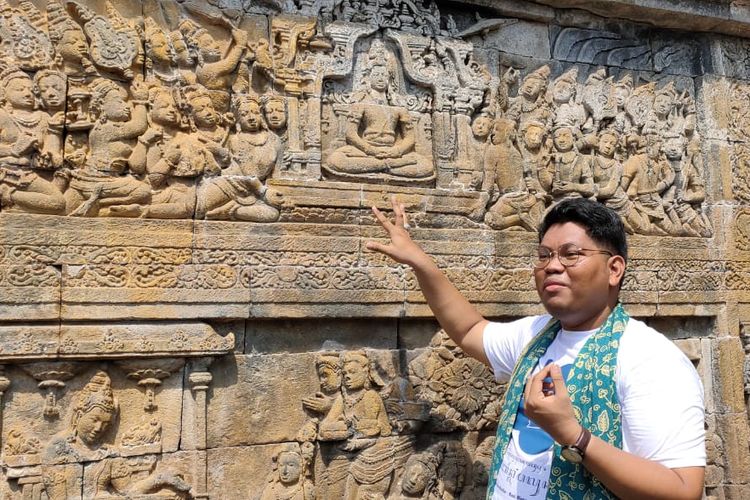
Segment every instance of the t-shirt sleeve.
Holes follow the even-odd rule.
[[[650,332],[641,339],[635,338],[624,352],[621,348],[618,364],[620,381],[617,392],[621,402],[622,427],[625,449],[638,456],[655,461],[669,468],[705,466],[706,462],[704,418],[704,397],[702,384],[696,370],[684,354],[670,340],[644,326]]]
[[[490,322],[485,328],[483,334],[483,343],[485,352],[495,376],[498,381],[505,381],[509,380],[519,356],[526,345],[541,329],[549,319],[549,315],[526,317],[516,321],[507,323]]]

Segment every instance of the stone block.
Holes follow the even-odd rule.
[[[747,471],[750,466],[750,451],[748,448],[748,442],[750,435],[748,431],[747,415],[744,411],[741,413],[735,413],[717,416],[718,430],[723,439],[723,445],[725,461],[725,476],[728,483],[741,484],[748,482]]]
[[[701,339],[683,339],[681,340],[675,340],[675,343],[680,350],[687,356],[690,361],[697,365],[701,360],[702,356],[701,343]]]
[[[711,57],[709,37],[694,34],[681,36],[670,33],[664,34],[655,31],[652,36],[651,44],[653,51],[653,63],[655,72],[664,72],[670,74],[675,74],[695,76],[702,75],[710,71]]]
[[[750,485],[746,484],[739,484],[737,485],[727,485],[723,487],[724,497],[728,500],[746,500],[750,499]]]
[[[397,319],[368,320],[360,319],[349,319],[329,320],[307,319],[267,320],[248,320],[247,325],[245,354],[264,353],[273,354],[287,352],[301,352],[310,351],[355,349],[363,344],[376,349],[397,349]]]
[[[431,339],[440,328],[435,318],[419,319],[409,319],[405,318],[398,321],[398,345],[400,349],[405,349],[409,350],[426,348],[429,344]]]
[[[719,339],[715,345],[716,359],[716,367],[715,372],[718,376],[716,391],[717,391],[717,409],[723,413],[745,413],[744,386],[742,376],[744,364],[744,351],[738,338]]]
[[[750,44],[745,40],[740,38],[719,36],[714,38],[712,42],[712,52],[715,62],[713,66],[715,73],[730,78],[742,79],[747,80],[750,76],[750,70],[748,70],[748,61],[750,61]]]
[[[707,75],[696,80],[697,93],[696,97],[697,109],[701,127],[700,132],[706,139],[716,141],[737,140],[746,140],[743,135],[733,122],[737,118],[734,110],[736,106],[744,106],[737,99],[743,88],[741,83],[730,80]],[[730,132],[730,126],[734,128]]]
[[[203,317],[230,318],[243,318],[248,316],[248,305],[251,300],[251,290],[246,286],[242,268],[219,264],[201,264],[159,265],[98,265],[64,266],[62,285],[62,317],[69,320],[94,319],[135,319],[139,318],[170,319]],[[105,306],[99,300],[104,293],[110,298]],[[217,289],[221,289],[221,294],[216,294]]]
[[[590,27],[583,28],[568,26],[553,27],[550,32],[552,59],[580,63],[621,67],[627,69],[649,71],[653,70],[654,56],[649,42],[650,34],[649,30],[643,28],[622,25],[605,27]]]
[[[541,23],[535,23],[517,19],[502,19],[496,21],[496,27],[490,26],[485,35],[480,31],[482,46],[515,55],[543,59],[550,59],[550,39],[548,26]],[[473,28],[478,30],[480,25]]]
[[[243,500],[249,498],[259,498],[260,495],[269,484],[269,479],[279,472],[274,471],[274,459],[277,453],[283,449],[283,444],[244,446],[212,449],[207,452],[209,494],[210,498],[221,498],[229,500]],[[254,471],[250,475],[248,471]]]
[[[208,448],[259,444],[276,443],[293,440],[308,418],[302,406],[301,399],[319,390],[313,354],[289,354],[285,355],[237,355],[224,357],[216,362],[211,369],[213,374],[212,393],[208,406]],[[235,418],[242,413],[243,419]]]

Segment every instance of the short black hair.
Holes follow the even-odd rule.
[[[550,226],[571,222],[582,226],[591,239],[614,254],[621,256],[627,263],[627,241],[625,227],[619,215],[612,209],[598,202],[583,198],[577,198],[562,201],[551,207],[544,217],[539,229],[539,239],[540,243]]]

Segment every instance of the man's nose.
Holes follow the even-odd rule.
[[[558,251],[553,252],[547,265],[545,268],[545,272],[550,273],[558,273],[564,271],[565,267],[562,263],[560,259],[560,255]]]

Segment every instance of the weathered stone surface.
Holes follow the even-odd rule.
[[[495,26],[488,27],[486,34],[480,30],[478,25],[474,28],[482,37],[482,46],[489,48],[493,48],[503,52],[540,59],[550,59],[550,51],[549,32],[546,24],[538,23],[532,23],[518,19],[498,19]]]
[[[724,451],[726,459],[726,467],[725,472],[729,483],[742,484],[747,482],[747,477],[746,472],[750,466],[750,452],[747,447],[748,438],[750,438],[747,428],[747,416],[745,412],[738,414],[717,415],[718,429],[724,440]],[[741,488],[747,488],[746,485]]]
[[[181,497],[292,498],[484,498],[486,468],[502,386],[495,385],[487,368],[467,358],[441,334],[410,270],[364,247],[385,236],[369,207],[390,213],[392,194],[407,208],[410,232],[482,314],[502,321],[542,312],[528,262],[538,243],[535,228],[552,203],[575,196],[596,199],[620,212],[630,233],[629,265],[621,298],[628,311],[676,342],[694,363],[704,384],[707,415],[707,498],[743,498],[749,481],[747,406],[750,383],[750,213],[750,91],[746,36],[750,15],[747,1],[626,2],[618,0],[547,2],[469,0],[457,4],[384,0],[63,1],[0,1],[0,381],[0,495],[7,498]],[[427,483],[420,492],[407,492],[403,478],[416,470]]]
[[[267,355],[233,356],[223,358],[215,363],[212,369],[214,377],[211,402],[208,408],[208,448],[293,441],[306,419],[301,402],[302,397],[317,392],[317,381],[313,354],[290,354],[286,355]],[[283,426],[274,416],[284,414]],[[238,412],[243,414],[244,418],[237,420]]]
[[[396,326],[396,319],[366,320],[326,320],[312,319],[290,320],[281,321],[263,320],[256,321],[250,320],[247,324],[245,353],[273,353],[352,349],[365,344],[376,349],[397,349]]]
[[[741,373],[744,368],[744,351],[739,339],[723,339],[718,342],[716,363],[720,381],[717,388],[719,392],[718,405],[719,411],[725,413],[736,413],[743,412],[745,408],[744,388],[742,379],[731,374]]]

